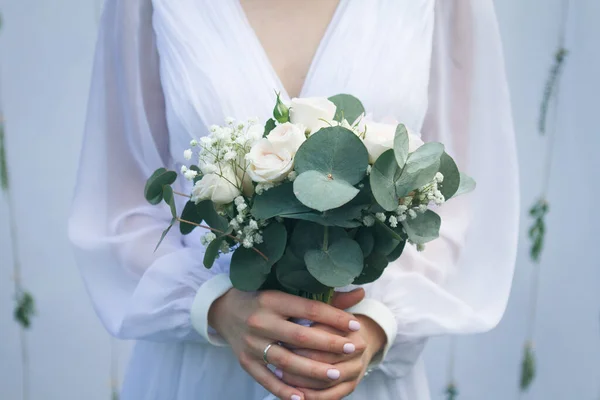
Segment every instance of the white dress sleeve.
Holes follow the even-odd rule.
[[[152,6],[150,0],[110,0],[106,3],[98,39],[80,164],[69,226],[69,234],[74,246],[76,258],[97,314],[110,333],[123,339],[174,340],[210,340],[211,335],[205,322],[199,328],[203,335],[193,328],[191,313],[200,321],[205,321],[211,301],[226,291],[231,285],[223,279],[225,261],[216,263],[210,271],[202,266],[203,250],[199,245],[189,247],[175,225],[156,253],[154,248],[163,230],[169,225],[170,214],[166,207],[152,206],[145,201],[143,193],[146,179],[159,167],[174,168],[170,154],[163,93],[160,83],[158,58],[152,24]]]
[[[451,200],[437,210],[442,218],[440,238],[428,244],[422,253],[408,244],[401,258],[389,265],[380,279],[366,287],[367,299],[349,311],[369,316],[381,325],[387,336],[387,345],[376,361],[384,373],[398,377],[408,373],[419,356],[427,337],[434,335],[482,332],[493,328],[499,321],[505,309],[512,280],[517,248],[519,205],[519,193],[516,148],[500,38],[492,0],[449,1],[438,0],[436,4],[428,115],[422,130],[425,141],[441,141],[462,170],[475,178],[478,187],[471,194]]]

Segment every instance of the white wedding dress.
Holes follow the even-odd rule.
[[[210,124],[221,124],[226,116],[269,118],[277,90],[289,99],[237,0],[108,0],[102,21],[95,62],[83,151],[70,223],[70,234],[84,279],[98,315],[110,333],[123,339],[138,339],[122,391],[122,400],[179,400],[262,399],[269,394],[241,369],[229,347],[222,347],[214,331],[200,332],[192,327],[192,304],[201,304],[194,317],[206,326],[206,311],[215,296],[214,283],[227,281],[228,259],[222,256],[211,270],[203,268],[199,232],[184,237],[174,228],[156,254],[152,251],[171,216],[166,208],[148,205],[142,197],[146,178],[161,165],[178,170],[190,140],[205,135]],[[440,140],[462,168],[479,182],[476,192],[443,205],[441,238],[419,253],[409,246],[401,258],[388,267],[381,280],[366,286],[367,296],[362,311],[384,326],[389,342],[374,371],[361,382],[351,399],[421,400],[430,398],[420,353],[428,336],[478,332],[493,328],[502,316],[508,298],[516,254],[518,226],[518,189],[516,151],[500,39],[491,0],[341,0],[311,65],[301,97],[349,93],[359,97],[375,118],[393,118],[422,133],[424,140]],[[281,32],[281,46],[285,45],[285,32]]]

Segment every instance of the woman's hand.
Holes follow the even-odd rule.
[[[362,353],[364,349],[364,342],[354,343],[343,335],[362,329],[359,321],[351,314],[329,305],[276,291],[253,292],[251,293],[232,289],[214,302],[209,311],[209,324],[230,344],[242,367],[259,383],[272,393],[283,399],[300,400],[306,398],[300,390],[289,386],[275,376],[266,366],[263,360],[263,351],[271,343],[283,342],[299,348],[314,350],[339,355],[351,353]],[[330,363],[314,360],[298,355],[283,347],[275,344],[268,350],[268,362],[287,374],[320,382],[332,382],[338,380],[343,372]],[[289,318],[304,318],[335,328],[335,333],[303,326],[288,321]],[[360,289],[353,292],[335,295],[338,301],[349,304],[346,308],[359,302],[364,296],[364,291]]]
[[[279,371],[275,372],[285,383],[298,388],[304,393],[306,400],[334,400],[341,399],[353,392],[364,375],[371,360],[385,345],[386,337],[381,327],[368,317],[357,314],[356,318],[361,322],[361,331],[348,333],[345,337],[353,343],[359,344],[366,349],[362,352],[356,352],[351,354],[343,355],[306,349],[295,350],[295,354],[320,362],[332,364],[341,372],[339,380],[325,382]],[[344,334],[326,325],[318,324],[311,328],[333,333]]]

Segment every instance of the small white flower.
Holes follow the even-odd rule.
[[[184,173],[188,170],[187,166],[183,165],[182,165],[181,169],[181,173],[184,174],[186,174]]]
[[[425,245],[423,244],[417,244],[417,251],[421,252],[425,250]]]
[[[239,196],[234,199],[234,204],[237,206],[241,204],[245,204],[245,200],[243,196]]]
[[[226,124],[230,125],[234,123],[235,121],[235,119],[231,117],[226,117],[225,120]]]
[[[383,213],[377,213],[376,212],[375,217],[382,222],[385,222],[386,218],[385,214]]]
[[[401,214],[403,215],[399,215],[397,218],[398,221],[401,222],[405,221],[407,217],[406,216],[405,214]]]
[[[400,215],[404,214],[408,209],[408,207],[404,205],[399,205],[396,211],[397,214]]]
[[[229,161],[234,159],[237,158],[237,152],[234,151],[234,150],[230,150],[226,152],[223,157],[224,161]]]
[[[291,171],[288,175],[287,177],[289,181],[293,182],[297,177],[297,172],[295,171]]]
[[[259,244],[263,243],[263,237],[260,233],[256,233],[255,235],[254,233],[253,239],[255,244]]]
[[[229,223],[229,224],[234,230],[238,230],[240,226],[239,225],[239,221],[238,223],[237,219],[232,219]]]
[[[219,251],[224,254],[226,254],[230,252],[230,249],[229,244],[225,241],[223,241],[220,247]]]
[[[363,218],[363,224],[368,227],[369,227],[373,226],[375,222],[375,218],[372,215],[368,215]]]
[[[213,139],[209,136],[205,136],[201,138],[200,139],[201,144],[205,147],[209,147],[212,145],[213,141]]]
[[[236,219],[240,224],[244,222],[245,218],[245,216],[241,213],[236,216]]]
[[[439,183],[443,182],[444,177],[442,173],[438,172],[437,172],[434,178],[436,182],[441,182]]]
[[[245,237],[242,244],[245,248],[249,248],[253,247],[253,243],[252,238],[249,237]]]
[[[253,219],[251,219],[248,226],[253,230],[258,230],[258,226],[257,222]]]
[[[207,233],[201,237],[201,244],[205,246],[209,244],[215,239],[216,239],[216,235],[212,232],[209,232]]]
[[[426,212],[428,208],[426,204],[420,204],[417,209],[418,212],[420,213],[424,213]]]
[[[398,220],[395,215],[394,217],[393,215],[389,217],[389,223],[392,228],[393,228],[397,227],[398,223]]]
[[[240,203],[242,204],[237,205],[237,211],[241,213],[242,212],[247,208],[247,205],[244,203]]]
[[[366,174],[369,175],[371,174],[372,166],[369,164],[367,167]]]
[[[190,141],[190,146],[193,147],[197,146],[198,145],[198,141],[195,139],[194,139]]]
[[[197,172],[193,170],[190,169],[190,170],[185,171],[184,176],[187,180],[192,180],[197,176]]]
[[[184,157],[186,160],[190,160],[192,158],[192,154],[193,154],[191,149],[186,149],[184,152]]]
[[[259,118],[257,117],[252,117],[248,119],[248,122],[251,124],[258,124],[259,122]]]
[[[408,211],[408,215],[409,215],[411,219],[415,219],[417,217],[417,213],[412,209],[409,209]]]

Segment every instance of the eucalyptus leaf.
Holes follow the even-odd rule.
[[[440,166],[439,171],[443,176],[443,182],[439,184],[441,192],[445,199],[450,199],[456,193],[459,188],[460,184],[460,172],[456,164],[452,158],[445,151],[440,158]]]
[[[212,201],[208,200],[204,200],[196,204],[196,210],[201,219],[205,221],[208,226],[219,231],[216,233],[223,233],[229,228],[229,224],[226,218],[219,215],[216,210]]]
[[[295,291],[300,291],[310,293],[323,293],[327,292],[329,288],[318,281],[310,274],[303,260],[296,258],[290,250],[287,250],[282,258],[276,263],[275,268],[277,278],[280,284],[286,288]]]
[[[374,240],[374,247],[373,251],[381,254],[385,256],[389,254],[397,247],[401,240],[398,239],[396,235],[392,235],[393,230],[386,228],[385,224],[375,224],[373,228]]]
[[[334,181],[344,181],[351,186],[360,182],[366,174],[368,163],[368,151],[360,138],[353,132],[340,126],[323,128],[311,136],[301,145],[296,154],[294,160],[296,173],[301,174],[307,171],[317,171]]]
[[[246,248],[240,245],[234,252],[231,259],[230,268],[230,278],[233,286],[237,289],[243,291],[256,291],[263,285],[270,273],[270,268],[262,257],[252,249]]]
[[[196,204],[192,201],[188,201],[185,205],[182,212],[181,217],[182,220],[193,222],[197,224],[202,224],[202,219],[198,213],[196,208]],[[197,226],[183,222],[180,222],[180,226],[179,224],[181,234],[186,235],[192,232]]]
[[[265,126],[265,130],[263,136],[263,137],[267,137],[268,134],[276,127],[276,123],[274,119],[272,118],[271,118],[266,122]]]
[[[340,207],[352,200],[359,192],[360,190],[343,180],[337,180],[318,171],[311,170],[301,173],[293,182],[294,193],[301,203],[310,208],[320,211],[324,211]]]
[[[414,219],[408,219],[402,222],[404,228],[410,240],[416,244],[424,244],[438,238],[441,224],[441,220],[440,216],[431,210],[427,210],[425,213],[416,215],[418,216]]]
[[[290,239],[290,248],[296,257],[302,260],[306,252],[311,249],[321,249],[324,238],[324,229],[322,225],[316,223],[305,221],[299,221],[295,226]],[[329,227],[328,230],[329,238],[329,242],[333,242],[339,239],[348,237],[344,229],[336,227]]]
[[[306,252],[304,259],[308,270],[318,281],[327,286],[332,287],[341,287],[351,284],[357,276],[359,276],[363,268],[363,254],[359,245],[356,241],[346,238],[335,240],[326,250],[320,249],[313,249]]]
[[[399,124],[396,129],[393,148],[395,157],[397,164],[400,168],[403,168],[407,160],[409,153],[409,137],[408,132],[404,124]]]
[[[173,226],[175,224],[176,220],[174,217],[171,221],[169,226],[163,231],[159,240],[154,250],[155,253],[156,251],[170,230]]]
[[[373,166],[370,175],[370,186],[374,197],[378,204],[387,211],[393,211],[397,209],[399,204],[399,198],[396,192],[396,182],[400,176],[401,170],[397,163],[394,150],[390,149],[380,155]]]
[[[295,219],[314,222],[324,226],[334,226],[346,228],[355,228],[363,224],[359,221],[348,219],[341,215],[337,215],[331,216],[327,215],[327,212],[307,212],[305,213],[291,214],[285,215],[285,218],[291,219]]]
[[[353,96],[348,94],[338,94],[328,99],[336,105],[336,113],[333,119],[341,123],[344,119],[352,125],[359,117],[365,113],[365,109],[360,100]]]
[[[163,198],[163,186],[170,185],[176,181],[177,175],[175,171],[166,170],[165,168],[160,168],[155,171],[147,181],[145,187],[144,194],[147,201],[152,204],[155,205],[161,202]]]
[[[472,191],[476,188],[476,183],[474,179],[462,172],[460,172],[460,183],[458,189],[455,194],[451,197],[457,197],[461,195],[466,194]]]
[[[172,218],[177,218],[177,214],[175,202],[173,193],[173,189],[168,185],[164,185],[163,188],[163,198],[165,202],[169,206],[172,216]]]
[[[378,225],[380,229],[386,233],[386,234],[399,241],[401,241],[405,239],[404,235],[402,231],[402,228],[398,227],[393,229],[383,222],[378,219],[375,219],[375,223]]]
[[[257,219],[265,220],[276,216],[287,217],[288,214],[293,214],[309,212],[312,210],[300,202],[295,195],[292,182],[287,182],[268,190],[259,195],[255,196],[254,203],[251,210],[252,215]]]
[[[394,250],[387,255],[386,258],[388,262],[392,262],[398,259],[402,254],[406,244],[406,240],[401,240]]]
[[[222,235],[224,236],[219,236],[212,240],[206,248],[204,258],[203,263],[206,268],[210,268],[213,266],[214,262],[218,255],[221,246],[224,241],[226,236]]]
[[[271,222],[265,229],[264,227],[262,234],[264,242],[256,246],[264,254],[268,257],[267,265],[269,265],[269,269],[274,264],[282,257],[285,251],[287,243],[287,232],[285,227],[282,223],[276,222]]]
[[[396,195],[399,197],[405,197],[412,191],[421,187],[432,181],[439,169],[440,165],[440,159],[444,151],[444,146],[440,143],[430,142],[424,144],[414,152],[409,154],[407,161],[396,184]]]
[[[358,285],[370,283],[376,280],[381,276],[388,264],[385,256],[376,252],[372,252],[369,256],[365,258],[363,270],[362,270],[360,275],[353,281],[353,284]]]
[[[375,239],[373,233],[373,229],[371,228],[363,227],[359,229],[354,238],[360,246],[364,257],[366,257],[370,255],[375,245]]]

